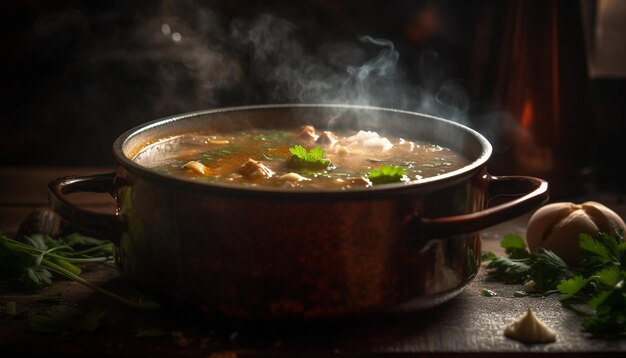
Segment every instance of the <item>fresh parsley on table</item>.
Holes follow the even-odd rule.
[[[586,234],[580,234],[578,240],[582,258],[578,265],[570,267],[559,257],[551,251],[541,248],[532,252],[528,250],[522,237],[515,235],[505,235],[500,244],[505,250],[507,256],[498,256],[489,252],[483,254],[483,260],[490,261],[488,268],[492,277],[507,283],[521,283],[534,281],[536,290],[540,294],[559,293],[562,304],[568,306],[574,303],[584,303],[596,312],[583,321],[583,329],[597,337],[613,337],[626,335],[626,244],[622,233],[617,232],[610,234],[601,232],[596,238]]]
[[[57,274],[70,280],[77,282],[119,302],[135,308],[152,310],[158,308],[158,304],[148,301],[139,301],[126,298],[104,289],[86,280],[80,276],[82,271],[79,265],[90,263],[112,264],[113,244],[108,241],[103,241],[77,234],[73,234],[56,239],[46,235],[36,234],[26,237],[21,241],[13,240],[0,231],[0,276],[17,281],[24,288],[33,292],[52,285],[53,274]]]

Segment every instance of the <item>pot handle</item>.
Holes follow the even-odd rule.
[[[523,176],[505,176],[497,177],[488,175],[489,185],[489,201],[502,197],[513,196],[517,198],[473,213],[455,216],[434,218],[417,217],[417,229],[421,236],[428,238],[444,237],[475,232],[493,226],[521,215],[543,204],[549,199],[548,184],[545,180],[533,177]]]
[[[68,221],[74,227],[79,231],[91,236],[99,237],[110,240],[117,245],[122,231],[122,223],[117,215],[98,213],[83,209],[68,201],[65,196],[72,193],[83,192],[108,193],[114,197],[117,185],[116,180],[116,172],[110,173],[79,176],[69,176],[60,178],[53,181],[48,185],[50,206],[55,212]]]

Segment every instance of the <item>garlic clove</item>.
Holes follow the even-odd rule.
[[[626,226],[621,218],[609,208],[597,202],[586,202],[580,205],[568,202],[546,205],[535,212],[528,223],[526,239],[528,246],[531,251],[541,247],[548,249],[554,252],[570,265],[576,265],[580,260],[580,251],[578,242],[581,232],[596,237],[599,232],[611,233],[616,229],[626,232]]]
[[[573,212],[578,209],[579,206],[573,203],[567,202],[569,203],[555,203],[546,205],[537,210],[531,217],[527,227],[527,232],[526,237],[528,246],[532,250],[542,246],[543,243],[553,230],[553,226],[568,216]]]
[[[622,232],[626,232],[626,225],[619,215],[607,207],[597,202],[590,201],[582,204],[582,207],[594,221],[594,222],[601,232],[612,233],[616,229],[622,230]]]
[[[586,233],[594,236],[599,232],[598,228],[586,212],[582,210],[576,210],[569,215],[554,226],[553,231],[543,242],[542,247],[549,250],[553,251],[567,263],[571,265],[579,262],[581,256],[578,242],[580,233]]]
[[[529,344],[542,343],[548,343],[556,341],[556,333],[551,328],[538,318],[533,310],[529,308],[525,315],[522,316],[505,328],[505,335],[510,338]]]

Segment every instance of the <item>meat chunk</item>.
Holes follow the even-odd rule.
[[[310,125],[307,125],[303,126],[301,131],[298,137],[305,140],[305,141],[309,141],[313,142],[317,140],[319,137],[316,133],[316,131],[314,127]]]
[[[268,178],[272,177],[275,173],[264,165],[252,159],[248,159],[248,160],[237,172],[245,177],[253,179]]]
[[[212,170],[201,163],[197,161],[190,161],[184,165],[184,168],[191,170],[203,175],[210,175]]]
[[[317,144],[330,148],[338,141],[336,135],[330,131],[324,131],[319,137],[316,141],[316,145]]]

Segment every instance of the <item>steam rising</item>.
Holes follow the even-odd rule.
[[[369,36],[358,36],[351,40],[329,41],[318,44],[307,42],[298,26],[291,22],[268,13],[262,13],[251,18],[237,18],[225,23],[213,12],[205,9],[198,12],[196,20],[171,16],[161,24],[156,21],[146,24],[139,36],[153,34],[154,44],[167,49],[184,64],[184,68],[168,65],[160,69],[163,82],[175,84],[163,95],[173,98],[177,96],[174,89],[182,78],[194,78],[195,98],[191,102],[219,106],[226,98],[237,97],[247,104],[258,103],[343,103],[391,107],[427,113],[466,122],[470,102],[461,82],[450,80],[436,87],[441,81],[441,70],[432,70],[437,67],[437,53],[424,52],[415,67],[420,73],[411,73],[400,61],[400,55],[391,41]],[[408,77],[421,79],[418,83],[409,81]]]

